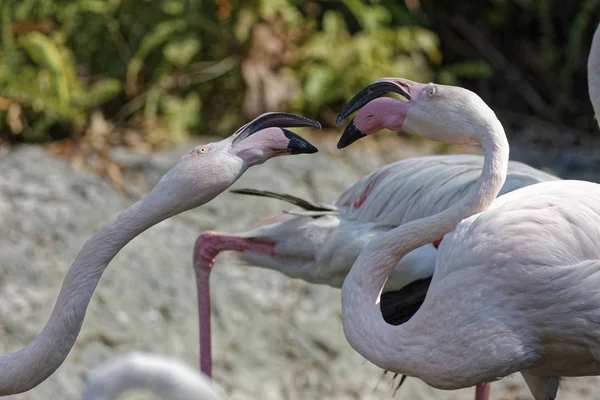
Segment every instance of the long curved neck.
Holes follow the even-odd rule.
[[[600,25],[594,35],[588,60],[588,86],[590,99],[594,109],[595,116],[600,127]]]
[[[204,400],[210,400],[225,399],[222,389],[218,387],[213,387],[213,383],[208,378],[176,360],[144,353],[131,353],[117,358],[95,368],[89,375],[81,400],[108,400],[117,399],[122,393],[132,389],[147,389],[158,395],[163,399],[181,400],[185,399]]]
[[[53,373],[62,363],[69,353],[80,331],[90,299],[105,269],[116,254],[132,239],[150,227],[170,216],[173,212],[164,201],[160,201],[157,195],[153,192],[112,219],[85,243],[66,275],[54,308],[50,318],[40,334],[25,348],[19,351],[0,357],[0,396],[24,392],[36,386]]]
[[[505,182],[508,166],[509,147],[502,126],[496,118],[490,126],[490,130],[480,144],[484,151],[484,162],[482,173],[471,191],[458,203],[438,214],[401,225],[369,243],[359,256],[345,280],[342,289],[342,318],[345,335],[352,347],[366,358],[380,367],[411,376],[419,376],[423,367],[422,358],[431,348],[425,348],[427,339],[422,333],[410,332],[406,325],[394,326],[387,324],[383,318],[379,306],[380,294],[397,261],[412,250],[434,241],[453,230],[460,221],[489,207]]]

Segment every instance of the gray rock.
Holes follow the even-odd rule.
[[[365,361],[347,345],[341,328],[340,291],[289,279],[276,272],[241,266],[226,255],[221,255],[213,273],[212,281],[215,378],[226,390],[232,399],[391,399],[393,391],[390,374],[383,378],[381,370]],[[194,277],[191,265],[193,244],[198,234],[207,229],[232,232],[246,229],[262,218],[276,214],[289,207],[279,202],[224,193],[209,204],[159,224],[135,239],[119,253],[106,271],[90,304],[84,326],[73,350],[62,367],[46,381],[29,392],[7,398],[16,400],[77,399],[86,371],[112,356],[134,350],[147,351],[176,358],[194,366],[198,365],[198,331]],[[6,353],[21,349],[39,333],[50,314],[66,270],[85,241],[110,218],[134,202],[135,198],[126,198],[96,176],[72,169],[64,162],[36,147],[24,146],[0,159],[0,328],[2,332],[0,351]],[[384,164],[381,153],[349,151],[346,158],[333,158],[324,151],[316,155],[280,158],[251,169],[235,186],[285,191],[298,196],[309,196],[321,201],[332,201],[345,188],[375,167]],[[115,158],[125,167],[143,173],[147,180],[141,183],[125,177],[131,197],[145,193],[171,165],[184,148],[179,148],[167,153],[151,155],[137,155],[124,150],[116,151]],[[472,399],[473,389],[445,392],[432,389],[410,377],[395,397],[399,399]],[[598,378],[566,379],[561,395],[563,400],[596,398],[600,392]],[[520,377],[512,377],[493,384],[492,399],[527,399],[528,394]]]

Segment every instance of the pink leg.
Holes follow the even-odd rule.
[[[257,240],[242,238],[238,236],[229,234],[223,234],[215,232],[204,232],[197,239],[194,251],[194,268],[197,284],[197,294],[199,314],[200,352],[200,371],[210,377],[212,377],[211,334],[210,317],[211,313],[210,306],[210,287],[209,280],[212,267],[219,252],[227,250],[240,251],[249,250],[258,251],[262,251],[266,253],[272,253],[274,249],[274,244]]]
[[[489,400],[490,388],[491,384],[489,383],[483,383],[485,384],[480,384],[476,386],[475,399],[476,400]]]

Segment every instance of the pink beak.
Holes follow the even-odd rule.
[[[231,144],[233,149],[240,150],[248,149],[252,147],[273,152],[272,156],[277,155],[290,154],[315,153],[319,150],[308,141],[297,134],[285,128],[290,127],[311,127],[319,129],[322,127],[319,122],[305,117],[293,114],[281,112],[272,112],[263,114],[242,127],[231,136]]]
[[[337,117],[336,124],[338,125],[351,114],[364,106],[371,101],[388,93],[397,93],[410,101],[411,97],[409,93],[411,81],[395,78],[384,78],[373,83],[367,86],[354,96],[342,110]],[[337,146],[339,150],[366,136],[356,126],[353,119],[348,125],[339,140]]]

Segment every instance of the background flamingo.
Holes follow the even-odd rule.
[[[116,357],[97,366],[88,374],[81,400],[116,400],[123,392],[133,389],[147,389],[166,400],[226,400],[225,392],[208,378],[185,364],[174,359],[147,353],[133,352]]]
[[[112,259],[122,247],[142,232],[165,219],[208,202],[232,184],[251,166],[262,163],[274,156],[303,153],[315,153],[317,148],[293,132],[276,126],[320,126],[317,122],[303,117],[282,113],[265,114],[246,125],[226,139],[198,147],[183,156],[160,180],[150,193],[107,223],[84,245],[66,275],[50,319],[40,334],[25,349],[0,357],[0,396],[23,392],[35,387],[49,376],[61,365],[71,349],[80,331],[88,304],[102,274]]]
[[[600,245],[598,241],[600,185],[578,181],[544,182],[517,190],[493,202],[505,179],[508,162],[508,145],[502,126],[488,106],[475,94],[462,88],[432,84],[422,84],[402,79],[383,79],[367,87],[352,99],[340,116],[347,115],[377,97],[392,90],[409,100],[385,99],[385,106],[394,113],[395,130],[405,129],[428,138],[449,143],[481,143],[485,156],[484,169],[474,188],[459,202],[438,214],[406,224],[372,241],[359,256],[342,287],[343,324],[346,337],[358,352],[379,366],[420,378],[436,388],[455,389],[495,380],[520,370],[535,399],[555,399],[560,376],[583,376],[600,374],[600,363],[594,355],[600,340],[598,329],[600,299],[595,295],[600,268]],[[378,312],[381,291],[397,260],[409,251],[453,230],[441,243],[434,276],[422,307],[406,323],[396,326],[388,325]],[[364,136],[356,124],[350,124],[337,146],[342,147]],[[589,74],[597,71],[590,67]]]

